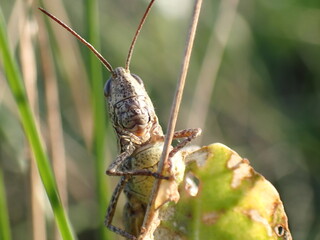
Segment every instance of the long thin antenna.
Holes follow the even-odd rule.
[[[126,62],[125,67],[126,70],[129,70],[129,66],[131,59],[134,47],[138,36],[145,21],[155,0],[151,0],[151,1],[148,6],[140,22],[137,30],[134,36],[130,46]]]
[[[56,22],[63,27],[73,35],[85,45],[94,53],[103,64],[108,70],[109,72],[113,73],[113,69],[111,65],[96,49],[88,42],[72,29],[71,28],[56,17],[48,12],[42,8],[37,8]]]

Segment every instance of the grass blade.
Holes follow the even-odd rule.
[[[26,97],[25,89],[23,85],[21,75],[18,69],[17,64],[14,60],[11,53],[10,53],[8,41],[6,35],[6,29],[4,19],[0,9],[0,46],[4,68],[6,72],[7,79],[13,95],[17,104],[20,115],[20,119],[30,146],[35,157],[37,166],[45,189],[52,207],[57,224],[63,239],[68,240],[76,239],[75,237],[64,209],[63,209],[52,170],[50,166],[48,158],[44,150],[43,144],[36,126],[35,119],[32,113]]]
[[[99,204],[98,203],[99,209],[98,208],[99,221],[100,239],[111,239],[110,232],[104,226],[104,222],[106,207],[109,197],[108,195],[109,191],[106,181],[105,168],[105,143],[106,125],[105,108],[103,90],[102,68],[100,63],[94,54],[90,53],[89,60],[89,77],[91,84],[91,94],[93,109],[93,120],[94,124],[93,137],[93,148],[95,159],[96,192]],[[86,3],[86,19],[88,20],[87,29],[89,36],[89,42],[94,45],[96,49],[100,48],[99,36],[98,11],[97,1],[88,0]]]
[[[3,179],[2,169],[0,167],[0,239],[5,240],[10,240],[11,238],[11,233],[10,229],[9,218],[7,208],[8,210],[6,199],[5,189]]]

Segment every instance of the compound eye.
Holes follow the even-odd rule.
[[[104,95],[105,97],[109,97],[110,95],[111,87],[111,83],[112,79],[110,78],[106,83],[104,87]]]
[[[140,85],[144,85],[142,80],[139,76],[135,74],[131,74],[132,77],[135,78]]]

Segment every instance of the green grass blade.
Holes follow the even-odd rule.
[[[6,201],[5,187],[4,187],[2,170],[0,167],[0,239],[5,240],[10,240],[11,238],[11,233],[10,229],[9,218],[7,209],[8,209]]]
[[[97,195],[99,206],[98,210],[100,225],[100,239],[111,239],[110,233],[103,224],[109,197],[108,195],[109,191],[106,181],[105,168],[105,145],[106,125],[105,108],[103,90],[102,67],[95,55],[90,53],[89,60],[89,76],[91,84],[91,94],[93,109],[94,135],[94,142],[95,170]],[[87,29],[89,36],[89,42],[92,44],[98,49],[100,48],[99,36],[98,11],[97,1],[88,0],[86,3],[86,19],[88,20]]]
[[[8,42],[6,35],[6,28],[4,19],[0,8],[0,46],[3,64],[6,73],[7,79],[13,95],[17,104],[20,115],[21,122],[33,153],[35,157],[40,176],[52,207],[57,225],[64,240],[73,240],[75,237],[64,209],[63,209],[52,170],[50,166],[48,158],[46,154],[38,131],[36,125],[34,117],[31,112],[31,110],[27,100],[25,89],[23,85],[21,76],[16,63],[13,58],[10,52]]]

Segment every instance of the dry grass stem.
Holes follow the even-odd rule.
[[[198,21],[202,4],[202,0],[196,0],[193,10],[193,14],[186,43],[184,58],[181,68],[180,75],[178,82],[170,114],[170,117],[167,130],[167,133],[165,137],[164,148],[160,160],[158,167],[158,173],[162,174],[165,161],[167,161],[176,123],[183,92],[189,64],[196,31]],[[143,234],[138,239],[145,239],[144,237],[149,235],[150,229],[153,221],[157,221],[157,217],[158,213],[155,212],[154,205],[155,201],[159,188],[159,180],[157,179],[154,184],[151,196],[148,205],[144,221],[142,228]]]
[[[50,23],[54,32],[54,36],[60,36],[57,40],[59,51],[57,54],[59,55],[59,66],[63,72],[70,86],[71,93],[75,106],[75,110],[79,123],[73,123],[74,126],[80,126],[74,131],[80,131],[84,137],[87,148],[91,146],[92,138],[92,129],[93,124],[91,116],[92,116],[92,111],[90,107],[89,92],[90,87],[88,85],[86,69],[78,46],[76,42],[77,40],[63,31],[66,31],[52,21]],[[44,3],[45,8],[55,13],[59,13],[59,18],[61,19],[70,26],[67,15],[61,0],[51,1],[46,0]]]
[[[33,38],[35,33],[34,28],[35,25],[32,19],[28,18],[30,17],[25,14],[29,11],[25,11],[31,6],[28,6],[23,3],[23,7],[21,8],[19,25],[20,41],[20,54],[21,62],[22,74],[25,84],[27,96],[33,113],[36,118],[39,127],[39,119],[38,94],[36,76],[36,61],[34,53]],[[45,212],[43,207],[44,195],[43,187],[40,178],[37,168],[36,163],[34,159],[30,160],[30,170],[31,192],[32,227],[33,231],[33,239],[36,240],[46,239],[46,229]],[[30,154],[30,158],[35,158],[34,157],[33,154]]]

